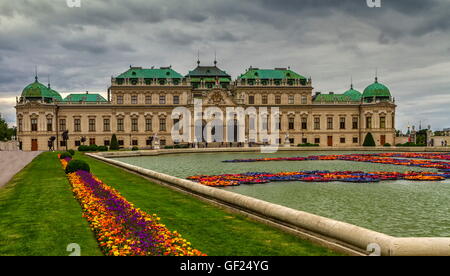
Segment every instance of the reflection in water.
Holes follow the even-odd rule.
[[[438,182],[391,181],[376,183],[341,183],[337,182],[325,183],[279,182],[257,185],[243,185],[224,189],[300,210],[343,221],[395,236],[450,236],[450,180]],[[275,154],[247,153],[174,154],[151,157],[139,157],[117,158],[121,161],[175,176],[184,177],[201,174],[211,175],[215,174],[257,172],[270,172],[316,170],[332,170],[391,171],[437,171],[432,169],[342,161],[267,162],[249,163],[222,163],[223,160],[242,158],[279,157],[334,154],[347,154],[343,152],[280,152]]]

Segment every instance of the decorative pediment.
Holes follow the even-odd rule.
[[[220,105],[233,106],[237,104],[235,102],[231,95],[228,94],[226,90],[220,89],[212,89],[208,94],[203,104],[208,105],[213,105],[217,106]]]

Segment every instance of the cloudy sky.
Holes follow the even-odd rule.
[[[63,93],[86,91],[106,92],[111,76],[125,72],[129,66],[171,66],[183,75],[196,66],[197,50],[203,65],[212,64],[216,50],[220,67],[235,77],[242,73],[250,66],[262,68],[290,67],[299,73],[312,78],[315,91],[341,93],[349,88],[351,75],[356,89],[361,91],[373,81],[377,67],[380,81],[389,87],[398,105],[397,119],[399,128],[405,129],[408,124],[431,124],[434,130],[450,126],[450,0],[381,0],[382,8],[369,8],[365,0],[129,0],[81,0],[81,8],[69,8],[66,0],[0,0],[0,112],[11,123],[15,122],[14,109],[15,99],[26,85],[34,81],[34,68],[37,64],[41,82],[46,83],[49,74],[53,88]]]

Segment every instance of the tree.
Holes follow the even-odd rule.
[[[366,136],[364,141],[363,146],[368,147],[372,147],[376,146],[374,139],[371,133],[369,132]]]
[[[110,146],[110,150],[119,150],[119,146],[117,138],[115,134],[113,134],[111,139]]]
[[[15,136],[16,131],[15,127],[11,128],[8,127],[8,125],[4,119],[0,117],[0,141],[11,140],[12,137]]]

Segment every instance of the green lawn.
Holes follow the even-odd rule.
[[[310,255],[337,255],[336,253],[276,229],[251,220],[243,216],[234,214],[203,202],[193,197],[150,182],[142,177],[116,168],[86,156],[77,153],[76,158],[84,160],[89,163],[92,172],[107,184],[117,189],[129,201],[134,203],[136,207],[150,213],[156,213],[170,230],[177,230],[196,248],[209,255],[216,256],[259,256],[263,255],[267,256]]]
[[[150,182],[143,178],[77,153],[75,158],[85,160],[90,164],[92,172],[106,183],[117,189],[131,202],[137,207],[149,213],[157,213],[170,230],[176,230],[192,243],[194,247],[209,255],[227,256],[240,255],[250,256],[265,255],[338,255],[333,252],[273,228],[226,211],[189,196]],[[55,153],[43,153],[13,178],[5,187],[0,189],[0,255],[69,255],[65,248],[71,243],[78,243],[81,248],[81,255],[102,255],[94,236],[86,221],[81,215],[81,209],[78,203],[73,197],[69,184]]]
[[[81,255],[102,255],[97,245],[95,238],[86,221],[82,216],[79,204],[73,197],[69,184],[55,153],[43,153],[34,160],[11,180],[6,186],[0,189],[0,255],[57,255],[62,256],[71,254],[66,251],[68,243],[78,243],[81,248]]]

